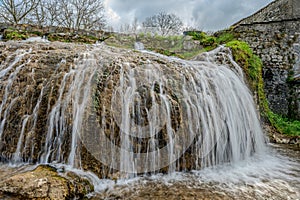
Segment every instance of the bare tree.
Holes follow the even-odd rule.
[[[45,25],[52,26],[58,26],[59,24],[58,19],[59,17],[62,13],[62,9],[60,8],[60,4],[61,0],[44,0],[43,5],[46,11],[45,15],[46,20],[45,21]]]
[[[10,23],[16,24],[21,23],[27,23],[42,26],[61,26],[69,28],[78,29],[103,29],[106,24],[104,13],[104,8],[102,0],[0,0],[0,21]]]
[[[64,11],[63,6],[67,6],[66,1],[58,0],[40,0],[40,2],[38,6],[31,12],[26,21],[30,24],[33,24],[41,26],[64,26],[66,25],[61,23],[61,19]]]
[[[138,20],[135,16],[132,23],[132,27],[131,28],[133,33],[136,33],[138,28]]]
[[[135,17],[132,22],[131,24],[127,23],[125,23],[121,24],[119,28],[119,32],[124,33],[131,34],[135,34],[137,32],[138,28],[138,19]]]
[[[157,14],[149,17],[143,22],[143,27],[147,29],[154,29],[158,31],[161,35],[167,35],[176,33],[180,32],[183,26],[183,24],[179,17],[178,17],[174,14],[170,14],[163,12],[161,12]]]
[[[49,0],[40,0],[40,2],[37,7],[30,12],[26,18],[26,23],[32,24],[36,25],[41,26],[47,25],[48,18],[48,14],[49,12],[47,8],[47,4],[52,2]]]
[[[40,1],[41,0],[0,0],[0,18],[5,22],[16,24],[18,24],[25,20],[25,19],[29,14],[31,12],[39,5]]]
[[[131,28],[130,24],[126,23],[124,23],[120,25],[120,27],[119,31],[122,33],[131,33]]]
[[[56,20],[59,25],[69,28],[80,29],[100,29],[104,28],[106,21],[105,22],[104,11],[104,7],[101,0],[61,0],[59,2],[58,0],[56,6],[58,6],[60,11],[57,15]]]

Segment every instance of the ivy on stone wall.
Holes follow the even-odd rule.
[[[264,91],[264,87],[262,75],[262,62],[259,57],[255,55],[249,45],[245,42],[236,40],[229,42],[225,45],[231,48],[234,60],[242,66],[247,76],[251,86],[252,90],[257,91],[258,103],[260,109],[261,115],[266,120],[281,133],[291,135],[300,135],[300,121],[288,119],[281,116],[272,112],[269,107],[267,99]]]

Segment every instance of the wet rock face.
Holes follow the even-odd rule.
[[[90,58],[83,58],[91,47],[75,44],[54,43],[48,44],[44,43],[2,42],[0,45],[2,49],[1,56],[2,71],[0,96],[1,114],[0,119],[3,123],[1,132],[0,152],[1,150],[0,160],[4,161],[42,163],[55,161],[56,162],[68,163],[70,149],[72,129],[74,125],[71,105],[61,108],[64,112],[54,114],[52,119],[51,114],[55,106],[66,103],[59,100],[68,97],[68,88],[71,87],[73,77],[66,79],[68,73],[83,63],[76,63],[76,60],[86,60]],[[175,70],[172,65],[177,65],[164,59],[131,51],[106,47],[93,53],[99,57],[93,59],[99,60],[99,71],[97,75],[97,84],[94,103],[98,120],[105,117],[105,134],[109,137],[113,137],[117,144],[120,145],[120,124],[117,124],[111,111],[112,97],[114,93],[114,89],[120,85],[119,77],[122,64],[135,67],[140,70],[144,68],[147,70],[141,72],[141,78],[138,83],[137,91],[139,98],[146,99],[140,107],[141,113],[135,113],[141,117],[132,115],[137,125],[148,126],[149,124],[146,118],[147,112],[152,106],[152,98],[159,100],[160,87],[158,82],[153,85],[154,95],[149,94],[151,85],[144,84],[143,80],[151,70],[147,68],[151,59],[152,65],[164,66],[164,73],[174,77],[173,88],[162,88],[169,94],[167,98],[171,101],[172,126],[176,131],[182,122],[181,110],[178,105],[178,97],[176,93],[180,88],[180,72]],[[104,165],[91,154],[91,149],[86,149],[85,144],[78,142],[77,158],[74,164],[75,168],[80,166],[84,169],[92,171],[100,177],[107,177],[116,172]],[[159,146],[163,147],[168,139],[166,127],[162,127],[158,137]],[[140,141],[139,152],[147,153],[147,143],[150,141],[145,138]],[[120,112],[121,105],[119,99],[115,99],[116,101],[114,112],[115,116]],[[93,149],[93,153],[103,151],[97,142],[93,145],[99,149]],[[5,74],[5,70],[11,63],[15,63],[10,72]],[[50,149],[60,141],[60,148]],[[192,169],[192,164],[185,164],[186,168]],[[47,137],[53,136],[52,140],[47,141]],[[165,173],[168,168],[162,169]],[[59,135],[62,131],[66,134]],[[83,131],[88,132],[88,128]]]
[[[5,194],[19,198],[30,199],[45,199],[60,200],[74,198],[80,198],[84,197],[88,193],[93,191],[93,187],[88,181],[81,178],[74,174],[62,176],[57,173],[55,168],[45,165],[41,165],[32,171],[17,174],[1,182],[0,183],[0,191]]]
[[[38,153],[45,142],[45,138],[43,133],[47,132],[47,117],[49,110],[56,102],[61,80],[66,71],[69,71],[77,55],[75,49],[79,51],[83,49],[82,47],[69,45],[67,46],[56,44],[49,45],[41,44],[11,43],[9,42],[5,43],[1,42],[1,54],[0,58],[2,71],[1,78],[2,83],[0,87],[1,111],[1,134],[0,150],[2,153],[0,160],[4,160],[12,159],[13,153],[17,151],[18,138],[20,138],[20,133],[23,132],[24,140],[28,144],[21,145],[19,155],[15,155],[18,161],[38,162]],[[11,70],[4,70],[10,63],[14,63]],[[26,123],[22,128],[22,123],[24,116],[28,116]],[[36,106],[40,100],[39,109]]]
[[[27,162],[34,163],[57,162],[68,163],[68,159],[70,151],[71,138],[73,122],[72,105],[65,105],[61,110],[65,109],[63,112],[53,115],[54,120],[50,116],[56,105],[67,103],[60,102],[60,98],[65,98],[68,94],[68,89],[72,82],[72,78],[66,79],[67,75],[79,65],[75,60],[84,60],[84,52],[88,52],[91,46],[80,45],[76,44],[53,43],[49,44],[44,43],[2,42],[0,44],[2,50],[0,56],[1,68],[1,80],[0,103],[1,107],[0,120],[2,122],[0,133],[0,161]],[[166,65],[165,70],[172,65],[165,60],[161,59],[154,60],[155,56],[141,56],[141,53],[126,50],[116,49],[111,49],[107,47],[95,53],[104,59],[93,57],[103,63],[99,64],[99,70],[96,96],[98,100],[95,104],[98,110],[98,119],[106,116],[106,127],[115,127],[113,134],[107,129],[106,135],[118,138],[116,141],[120,140],[119,132],[119,128],[108,109],[110,105],[114,87],[119,84],[120,67],[126,62],[133,66],[145,67],[151,59],[155,65]],[[106,177],[115,172],[104,165],[90,153],[90,149],[86,149],[82,142],[78,142],[78,157],[80,157],[80,161],[77,160],[74,166],[79,168],[79,162],[83,169],[90,170],[97,174],[100,177]],[[151,105],[151,97],[149,93],[149,86],[141,83],[137,91],[141,97],[147,99],[141,107],[142,112],[141,115],[145,117],[147,110]],[[179,110],[171,110],[173,117],[172,125],[175,129],[181,122]],[[167,89],[174,105],[176,108],[176,95],[171,87]],[[161,145],[164,145],[166,138],[166,128],[161,132],[160,141]],[[159,85],[156,85],[154,98],[158,99]],[[146,123],[134,116],[137,124]],[[56,148],[49,150],[60,141],[60,149]],[[47,141],[47,137],[53,135],[52,141]],[[12,69],[6,71],[6,67],[10,66],[11,63]],[[179,72],[173,76],[179,78]],[[146,145],[141,151],[146,152]],[[62,131],[66,134],[59,135]],[[64,117],[63,121],[59,120]],[[145,139],[144,144],[148,141]],[[99,146],[96,142],[95,146]],[[171,73],[171,71],[165,73]]]
[[[0,89],[0,160],[5,162],[54,163],[62,163],[73,167],[91,171],[101,178],[114,177],[121,170],[119,177],[156,172],[168,172],[197,169],[234,160],[243,159],[262,149],[264,144],[260,126],[253,103],[253,99],[240,75],[241,69],[235,65],[227,65],[232,59],[222,59],[228,52],[217,54],[221,48],[205,56],[213,57],[202,61],[186,61],[155,54],[109,47],[102,45],[87,45],[56,43],[40,43],[8,42],[0,44],[3,50],[1,54]],[[238,140],[230,141],[231,134],[237,134]],[[47,187],[47,181],[39,182],[43,187]],[[241,151],[234,150],[235,147],[240,147]],[[65,184],[59,184],[63,191]]]

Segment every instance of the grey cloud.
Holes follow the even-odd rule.
[[[174,13],[182,19],[186,23],[190,23],[194,21],[193,25],[203,29],[204,30],[217,30],[225,28],[245,17],[251,14],[271,2],[272,0],[198,0],[167,0],[169,1],[155,0],[109,0],[109,5],[111,9],[121,17],[120,23],[131,23],[133,16],[134,16],[141,22],[147,17],[162,11],[170,12]]]

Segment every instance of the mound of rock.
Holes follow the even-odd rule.
[[[45,200],[43,199],[60,200],[74,198],[83,198],[87,194],[93,191],[93,187],[88,180],[82,178],[73,173],[69,172],[64,175],[59,174],[55,168],[47,165],[40,165],[32,171],[17,174],[1,182],[0,183],[0,193],[2,192],[3,195],[13,196],[20,199],[38,199]]]

